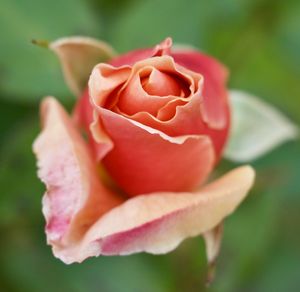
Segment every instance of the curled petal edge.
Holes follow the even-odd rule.
[[[100,142],[102,137],[107,133],[107,137],[111,138],[116,147],[104,157],[103,162],[109,172],[118,185],[130,195],[137,195],[159,191],[173,191],[177,192],[194,190],[200,184],[204,182],[213,167],[215,159],[212,143],[208,137],[199,135],[187,135],[172,137],[160,131],[131,120],[105,109],[99,108],[100,119],[103,123],[95,123],[91,129],[94,137]],[[100,133],[104,131],[104,135]]]
[[[100,216],[123,201],[118,198],[110,191],[105,188],[98,178],[98,171],[93,161],[88,148],[85,142],[69,117],[60,104],[52,97],[46,97],[41,104],[41,113],[43,125],[43,130],[35,141],[33,146],[33,150],[37,157],[38,161],[38,175],[46,186],[46,192],[43,198],[43,211],[46,221],[46,233],[48,243],[52,245],[67,246],[77,241]]]
[[[141,252],[146,252],[154,254],[163,254],[175,249],[185,238],[200,235],[214,228],[227,216],[233,212],[246,196],[254,182],[255,172],[251,166],[242,166],[226,174],[222,177],[204,187],[195,193],[155,193],[143,195],[130,199],[102,216],[87,232],[83,238],[78,244],[64,248],[53,246],[53,251],[56,256],[66,263],[81,262],[89,257],[103,255],[126,255]]]

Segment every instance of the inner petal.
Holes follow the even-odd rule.
[[[118,104],[118,108],[124,113],[128,115],[132,115],[138,112],[147,112],[155,116],[160,108],[161,108],[170,101],[176,99],[177,97],[172,95],[162,96],[154,95],[150,95],[144,90],[142,86],[141,81],[141,76],[137,74],[133,77],[127,85],[121,92],[119,98]],[[147,78],[146,76],[142,78]]]
[[[168,74],[160,71],[155,68],[153,68],[149,76],[141,79],[141,83],[143,88],[149,95],[166,96],[171,95],[176,96],[180,96],[183,92],[181,88],[181,84],[174,78]]]

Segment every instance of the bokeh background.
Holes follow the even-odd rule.
[[[224,240],[215,281],[208,290],[205,286],[206,266],[203,240],[199,238],[186,240],[176,251],[167,255],[157,256],[142,254],[124,257],[105,257],[89,259],[82,264],[67,266],[53,257],[50,248],[46,246],[43,228],[44,222],[41,212],[41,198],[44,188],[37,178],[35,160],[30,147],[39,130],[38,111],[39,102],[44,95],[54,95],[69,108],[75,101],[63,80],[58,61],[50,51],[34,46],[29,42],[33,38],[50,40],[69,35],[88,35],[108,41],[120,52],[156,44],[167,36],[172,36],[176,43],[189,43],[218,58],[228,66],[231,72],[229,86],[254,93],[279,108],[296,123],[300,125],[300,1],[296,0],[176,0],[102,0],[66,0],[62,1],[20,0],[0,0],[0,209],[0,291],[62,291],[147,292],[208,291],[216,292],[257,291],[300,291],[300,141],[289,142],[253,164],[257,171],[257,182],[250,195],[233,216],[226,220]],[[225,161],[220,164],[219,173],[237,165]]]

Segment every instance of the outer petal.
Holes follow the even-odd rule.
[[[95,65],[101,62],[106,62],[115,56],[115,51],[107,43],[87,37],[65,37],[57,40],[51,43],[49,47],[57,54],[60,60],[65,79],[72,92],[77,96],[81,94],[85,88],[92,69]]]
[[[230,98],[233,118],[229,142],[226,148],[225,157],[233,161],[242,162],[254,160],[266,154],[278,146],[287,141],[299,138],[299,128],[282,113],[274,107],[266,102],[248,93],[237,90],[230,90]]]
[[[71,248],[55,248],[55,254],[66,263],[79,262],[83,261],[87,257],[103,255],[125,255],[144,251],[156,254],[165,253],[170,251],[177,247],[180,242],[187,237],[199,235],[210,230],[220,223],[225,217],[232,213],[245,197],[253,183],[254,179],[254,171],[249,165],[235,169],[196,193],[154,193],[136,197],[127,201],[120,206],[115,208],[106,214],[95,223],[89,230],[80,244]]]
[[[189,51],[181,52],[177,50],[177,51],[171,54],[174,58],[177,63],[189,69],[202,74],[205,79],[203,92],[204,98],[203,110],[204,118],[209,125],[213,128],[218,129],[223,129],[226,124],[226,112],[225,110],[228,103],[227,98],[226,84],[227,78],[228,73],[224,66],[211,57],[205,55],[195,51]]]
[[[222,151],[229,132],[230,122],[230,112],[226,85],[228,74],[228,70],[223,65],[213,58],[209,56],[194,50],[181,49],[176,49],[171,55],[177,63],[204,76],[203,96],[204,100],[203,109],[204,118],[208,124],[207,131],[214,142],[216,148],[216,152],[220,154]]]
[[[54,98],[48,97],[43,102],[41,108],[44,129],[35,142],[33,147],[38,159],[39,170],[38,175],[48,188],[43,199],[43,212],[46,219],[46,230],[48,243],[54,246],[60,246],[71,245],[79,239],[83,234],[101,215],[120,203],[118,199],[102,185],[98,179],[98,172],[94,164],[91,159],[90,154],[83,139],[77,131],[64,110]]]
[[[105,109],[99,107],[97,110],[104,130],[113,142],[114,146],[110,152],[104,157],[103,163],[114,180],[130,195],[135,195],[157,191],[175,191],[192,190],[206,179],[208,175],[211,171],[215,161],[215,157],[212,144],[208,137],[199,135],[191,135],[172,137],[152,128],[148,127]],[[99,123],[95,123],[94,131],[99,130]],[[98,136],[97,132],[94,136]]]
[[[216,130],[209,128],[202,118],[200,110],[202,101],[202,96],[197,94],[187,103],[179,106],[174,110],[172,110],[172,115],[171,119],[164,121],[159,120],[146,112],[141,112],[129,117],[132,119],[153,128],[161,131],[171,136],[190,135],[207,135],[212,141],[215,150],[216,158],[216,163],[221,156],[225,141],[227,140],[229,127],[222,130]],[[159,114],[163,114],[163,110],[161,110]],[[228,121],[229,119],[229,111],[228,114]],[[175,116],[173,113],[175,110]]]

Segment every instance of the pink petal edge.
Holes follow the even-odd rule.
[[[96,166],[93,162],[85,142],[60,104],[53,97],[48,97],[43,100],[41,107],[41,113],[43,124],[43,130],[34,143],[33,149],[38,159],[38,176],[46,184],[47,190],[43,198],[43,212],[46,219],[46,231],[48,244],[62,246],[68,246],[76,242],[97,219],[103,214],[121,202],[122,201],[117,198],[100,183]]]
[[[255,172],[250,166],[244,166],[231,171],[195,193],[156,193],[139,196],[128,200],[121,205],[111,210],[100,218],[88,231],[80,242],[76,245],[67,247],[53,245],[53,251],[56,256],[66,263],[81,262],[89,257],[103,255],[126,255],[141,252],[156,254],[166,253],[176,248],[185,238],[200,235],[214,228],[227,216],[233,212],[246,196],[254,182]]]

